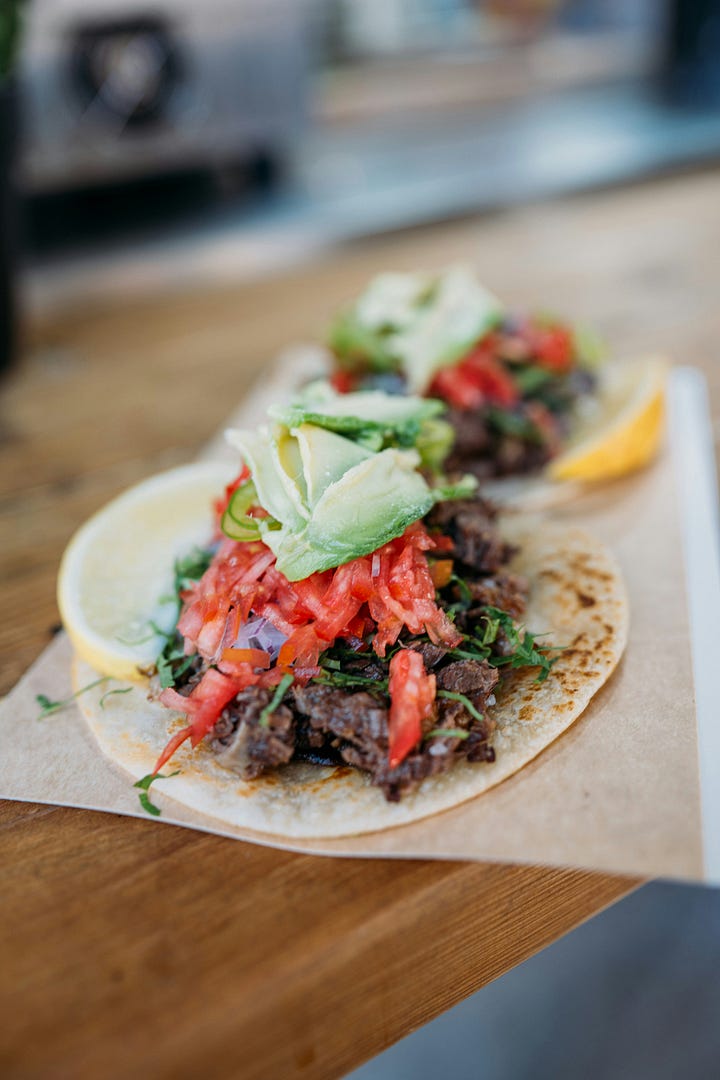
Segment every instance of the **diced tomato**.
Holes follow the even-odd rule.
[[[191,737],[193,730],[191,726],[187,726],[175,734],[167,743],[156,762],[153,771],[153,775],[159,773],[162,768],[173,755],[182,743]]]
[[[304,580],[293,582],[291,586],[287,582],[288,590],[294,598],[293,606],[296,614],[306,617],[320,618],[326,611],[325,595],[332,580],[332,571],[324,573],[314,573]],[[282,579],[282,575],[277,571],[278,578]]]
[[[259,582],[267,569],[274,564],[275,556],[262,542],[240,543],[226,539],[221,545],[209,568],[203,576],[184,596],[184,607],[177,624],[179,632],[186,638],[186,652],[198,651],[206,660],[213,660],[219,655],[228,627],[229,618],[246,620],[262,590]]]
[[[189,726],[170,740],[157,762],[154,771],[158,771],[182,742],[189,737],[194,748],[210,730],[211,730],[223,709],[236,695],[242,689],[251,684],[245,679],[236,677],[230,678],[213,669],[209,669],[192,691],[190,695],[185,697],[173,689],[165,689],[160,696],[160,701],[167,707],[183,713],[190,721]],[[250,668],[249,676],[251,681],[254,674]]]
[[[270,667],[271,659],[270,654],[266,651],[260,649],[250,648],[235,648],[231,647],[223,649],[222,654],[222,660],[231,665],[242,663],[250,664],[253,668],[266,670]]]
[[[430,387],[429,395],[440,397],[456,407],[465,410],[476,409],[487,403],[507,407],[516,403],[521,395],[511,375],[502,362],[495,357],[496,343],[494,335],[489,334],[476,347],[457,363],[438,372]]]
[[[287,668],[280,668],[272,669],[266,674],[270,676],[274,670],[279,670],[285,673],[289,673],[293,675],[294,680],[304,687],[311,679],[320,675],[321,671],[321,667],[301,667],[295,666],[291,669]]]
[[[299,674],[299,669],[292,669],[288,667],[280,665],[276,665],[258,674],[257,685],[264,688],[271,688],[277,686],[287,674],[292,675],[296,681],[300,681]],[[312,669],[313,672],[319,672],[319,669]]]
[[[553,372],[562,373],[569,371],[573,367],[574,355],[574,344],[572,331],[560,324],[548,325],[531,324],[526,332],[532,351],[538,364]]]
[[[397,767],[421,740],[423,722],[431,715],[436,695],[436,680],[434,675],[427,674],[420,653],[410,649],[401,649],[390,660],[389,691],[391,701],[388,726],[389,742],[389,764],[391,768]]]
[[[287,665],[295,664],[300,667],[317,667],[320,653],[330,646],[331,639],[323,639],[318,636],[315,626],[311,624],[296,629],[282,646],[278,658],[278,664]]]
[[[356,385],[356,377],[353,373],[340,369],[336,369],[330,377],[330,382],[333,388],[339,393],[343,394],[348,393],[355,389]]]
[[[560,451],[562,443],[562,433],[558,420],[548,408],[542,402],[536,401],[526,402],[525,409],[527,417],[541,433],[545,445],[550,454],[555,454]]]
[[[399,541],[394,541],[381,550],[381,571],[376,582],[375,593],[368,603],[370,613],[378,624],[378,631],[373,644],[375,651],[383,657],[387,646],[395,643],[404,624],[414,635],[426,630],[433,641],[452,647],[459,645],[461,636],[446,614],[436,603],[435,589],[425,551],[435,547],[434,540],[420,527],[411,527],[401,539],[402,547],[397,547]],[[393,547],[397,557],[392,559]]]

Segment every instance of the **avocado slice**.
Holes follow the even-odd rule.
[[[239,450],[244,460],[250,468],[260,504],[270,515],[285,526],[298,529],[303,527],[309,515],[297,486],[293,487],[293,481],[280,465],[277,448],[277,441],[266,426],[254,431],[231,430],[226,433],[227,441]]]
[[[307,486],[305,478],[303,461],[297,440],[286,428],[278,426],[274,434],[274,442],[276,459],[280,476],[291,499],[298,508],[301,516],[306,517],[307,497]]]
[[[401,357],[395,348],[394,335],[397,331],[411,325],[416,315],[417,308],[427,299],[433,288],[433,279],[426,275],[402,273],[385,273],[374,276],[351,310],[342,313],[330,328],[329,343],[341,366],[355,367],[365,365],[376,371],[397,371],[401,369]]]
[[[291,580],[300,580],[314,572],[337,566],[374,551],[403,532],[410,524],[424,516],[433,505],[434,497],[423,477],[416,471],[420,456],[415,452],[389,448],[356,465],[326,489],[316,505],[307,527],[298,532],[268,533],[266,541],[276,554],[278,569]]]
[[[355,306],[355,314],[360,325],[370,329],[379,330],[390,327],[396,330],[412,325],[416,317],[418,309],[431,300],[436,286],[436,281],[432,275],[416,273],[385,272],[375,276],[361,295]]]
[[[313,423],[338,431],[359,429],[367,424],[383,428],[397,428],[412,422],[418,423],[442,413],[446,407],[442,401],[410,395],[388,394],[382,391],[359,391],[346,394],[337,393],[327,381],[320,379],[308,385],[290,406],[273,406],[268,410],[270,416],[291,428],[305,422]]]
[[[457,265],[434,277],[417,274],[382,274],[373,279],[358,299],[353,309],[342,318],[331,334],[331,343],[340,364],[353,368],[359,361],[377,370],[399,370],[405,375],[408,389],[411,393],[424,393],[438,370],[455,362],[501,320],[503,310],[499,300],[481,285],[469,269]]]
[[[312,510],[328,487],[339,480],[354,467],[372,456],[372,452],[350,440],[323,428],[309,423],[303,423],[295,431],[294,439],[302,465],[308,507]]]
[[[327,429],[363,445],[370,451],[378,451],[393,445],[408,448],[416,445],[426,426],[439,422],[435,419],[446,407],[442,401],[411,396],[390,395],[377,390],[340,395],[324,380],[310,384],[291,406],[271,408],[270,415],[296,432],[303,423]]]
[[[502,307],[496,297],[482,287],[468,271],[458,267],[448,271],[439,278],[433,301],[420,311],[414,322],[394,336],[393,347],[401,357],[410,392],[421,393],[425,391],[437,371],[456,362],[502,318]]]

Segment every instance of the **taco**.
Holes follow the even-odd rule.
[[[660,437],[665,363],[651,357],[629,364],[605,363],[602,344],[596,334],[549,315],[521,315],[510,311],[465,268],[455,267],[437,274],[383,273],[374,278],[357,300],[334,321],[328,336],[332,387],[341,392],[378,387],[398,393],[415,393],[442,400],[455,437],[447,464],[448,472],[469,472],[483,481],[544,475],[550,480],[590,481],[609,478],[641,466],[653,457]],[[528,485],[494,484],[494,488],[503,498],[528,491]],[[546,501],[560,501],[569,493],[556,487],[543,493]]]
[[[422,818],[475,796],[516,772],[572,724],[613,671],[625,646],[628,610],[620,573],[607,551],[585,533],[515,520],[500,533],[494,508],[478,494],[471,478],[449,486],[435,471],[445,436],[433,402],[372,392],[353,396],[353,407],[274,409],[271,426],[227,434],[242,456],[241,472],[216,505],[217,530],[205,548],[175,567],[177,615],[164,630],[164,648],[149,671],[150,687],[126,686],[104,706],[101,690],[81,696],[81,708],[105,753],[147,786],[167,767],[178,771],[166,792],[178,801],[236,826],[288,837],[330,837],[376,830]],[[93,682],[94,672],[80,659],[75,668],[78,688]]]

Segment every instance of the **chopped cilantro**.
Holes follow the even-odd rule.
[[[454,728],[441,728],[433,728],[425,738],[437,737],[456,738],[464,740],[468,738],[470,733],[462,729]]]
[[[264,707],[259,716],[259,724],[267,727],[270,717],[280,705],[286,692],[292,684],[294,679],[292,674],[287,673],[283,677],[277,687],[268,705]]]
[[[99,702],[100,708],[104,710],[106,699],[113,695],[123,695],[129,693],[134,688],[127,686],[129,687],[112,689],[103,694]]]
[[[139,798],[140,804],[146,812],[156,817],[161,816],[161,810],[152,802],[148,793],[151,786],[156,780],[171,778],[179,774],[180,770],[177,770],[169,774],[154,773],[148,774],[135,783],[133,786],[140,789]]]
[[[209,550],[195,547],[186,557],[175,560],[174,569],[174,578],[175,596],[186,589],[191,584],[201,578],[208,568],[214,554]]]
[[[467,696],[458,692],[443,690],[438,690],[436,696],[439,698],[453,700],[461,703],[474,719],[481,722],[484,718],[483,715],[479,712]]]
[[[492,645],[496,640],[500,624],[500,620],[487,613],[484,617],[485,627],[482,636],[479,640],[482,647],[486,647]]]
[[[155,633],[165,638],[165,644],[156,661],[156,669],[163,689],[172,688],[181,676],[187,672],[196,657],[185,655],[183,639],[176,629],[166,633],[153,622],[148,623]],[[178,618],[182,606],[181,593],[202,577],[208,568],[213,556],[212,551],[196,548],[184,558],[175,560],[174,569],[174,595],[170,598],[176,602]]]
[[[454,604],[450,605],[449,610],[454,611],[460,610],[465,611],[473,605],[473,596],[466,582],[456,574],[453,573],[450,578],[450,584],[455,586],[459,596],[459,600]]]
[[[509,666],[513,668],[528,666],[541,668],[535,681],[541,683],[546,680],[557,657],[548,655],[549,652],[560,652],[558,648],[543,650],[537,649],[535,636],[523,627],[518,628],[510,615],[499,609],[487,606],[485,610],[485,617],[497,622],[498,629],[502,628],[508,642],[510,650],[507,655],[491,655],[488,661],[494,666]]]
[[[464,476],[456,483],[437,487],[431,490],[436,502],[455,500],[461,500],[471,498],[476,493],[478,486],[478,482],[476,478],[468,474]]]
[[[555,377],[554,373],[543,367],[537,364],[530,364],[530,365],[518,367],[513,374],[517,386],[523,396],[533,396],[537,390],[544,387]]]
[[[173,687],[180,678],[191,666],[195,659],[195,655],[185,656],[183,641],[178,634],[173,642],[168,642],[155,663],[162,689]]]
[[[476,645],[473,641],[475,648],[471,650],[455,648],[448,651],[448,655],[455,659],[482,660],[487,658],[490,654],[490,650],[479,645]]]
[[[90,690],[110,680],[110,677],[106,676],[100,678],[80,689],[65,699],[59,700],[53,700],[44,694],[38,694],[35,699],[41,710],[38,719],[42,719],[69,706],[76,698]]]
[[[357,673],[350,673],[337,670],[326,670],[325,665],[321,663],[322,671],[321,675],[314,677],[313,681],[333,687],[341,688],[354,686],[372,691],[388,691],[388,680],[375,678]]]
[[[532,443],[543,444],[545,439],[539,427],[529,419],[515,412],[489,405],[488,412],[488,420],[491,426],[501,434],[522,439]]]

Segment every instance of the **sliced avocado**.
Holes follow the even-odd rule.
[[[422,309],[412,324],[394,336],[392,347],[400,357],[410,392],[423,393],[438,370],[454,363],[502,318],[502,308],[497,298],[481,286],[470,272],[459,267],[448,271],[439,278],[433,300]]]
[[[311,424],[335,432],[364,446],[370,451],[378,451],[389,445],[411,447],[415,445],[425,425],[447,407],[440,401],[409,396],[390,395],[380,391],[361,392],[342,395],[337,393],[325,381],[321,380],[308,386],[292,405],[272,408],[269,414],[295,431],[302,424]]]
[[[296,438],[285,427],[278,427],[274,434],[277,461],[281,472],[290,482],[289,494],[294,503],[297,496],[305,507],[307,503],[307,488],[305,480],[302,456]],[[302,516],[306,516],[304,512]]]
[[[435,285],[433,278],[427,274],[387,272],[375,275],[359,298],[354,309],[357,320],[360,325],[369,329],[380,330],[386,328],[398,330],[413,324],[418,310],[432,295]]]
[[[303,528],[308,513],[300,511],[303,505],[298,491],[297,498],[291,497],[291,480],[280,467],[278,460],[275,440],[267,427],[262,427],[255,431],[231,430],[226,435],[228,442],[239,450],[251,471],[260,504],[272,517],[291,528]]]
[[[416,470],[420,457],[413,451],[401,451],[391,448],[370,457],[350,470],[328,487],[315,507],[311,520],[302,532],[287,535],[280,540],[276,534],[266,539],[277,555],[277,567],[291,580],[299,580],[316,571],[340,565],[362,555],[368,554],[402,533],[413,522],[423,517],[433,505],[434,498],[423,477]]]
[[[498,299],[482,287],[470,271],[462,267],[454,267],[434,277],[420,274],[381,274],[372,280],[350,311],[341,316],[331,331],[330,342],[340,364],[351,368],[365,365],[377,371],[395,370],[404,373],[409,392],[424,393],[438,370],[455,362],[477,341],[502,318],[503,311]]]
[[[324,426],[304,422],[291,429],[281,424],[255,432],[229,431],[228,440],[240,450],[252,473],[252,480],[235,497],[227,512],[227,534],[238,540],[255,537],[258,532],[277,557],[277,568],[291,580],[299,580],[317,571],[329,569],[376,550],[427,513],[437,498],[418,469],[422,459],[418,449],[400,449],[394,446],[376,451]],[[399,418],[396,428],[349,415],[333,419],[378,427],[384,440],[386,431],[394,430],[398,442],[412,434],[415,442],[423,425],[429,426],[426,455],[445,443],[444,422],[426,418],[437,411],[438,403],[430,401],[386,401],[385,394],[362,394],[367,412]],[[253,483],[257,494],[257,501],[271,516],[266,519],[250,519],[245,514]]]
[[[445,407],[442,402],[411,395],[389,394],[379,390],[361,391],[345,394],[338,393],[324,380],[317,380],[305,388],[294,407],[320,416],[333,417],[349,417],[391,426],[405,423],[411,420],[422,420],[440,413]]]
[[[306,423],[296,429],[295,436],[303,469],[307,495],[307,505],[312,510],[328,487],[336,482],[354,467],[372,456],[372,452],[360,446],[351,440],[312,424]]]
[[[364,366],[380,372],[401,371],[402,357],[398,354],[395,342],[396,333],[412,326],[419,310],[432,299],[436,281],[429,275],[403,273],[383,273],[373,278],[351,309],[341,314],[331,327],[328,342],[340,365],[351,369]]]

